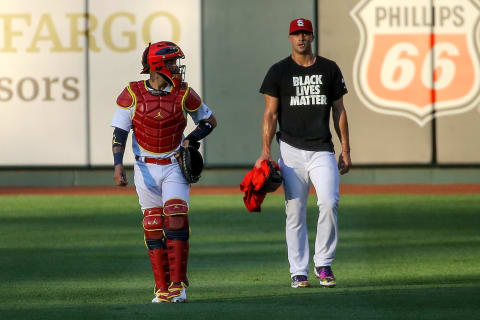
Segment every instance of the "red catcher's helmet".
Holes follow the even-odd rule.
[[[174,68],[168,67],[165,63],[166,60],[179,59],[183,59],[184,55],[181,49],[175,43],[166,41],[150,44],[144,51],[142,57],[142,63],[143,67],[142,74],[147,74],[151,70],[159,73],[164,76],[167,81],[172,85],[183,80],[185,66],[179,64]]]

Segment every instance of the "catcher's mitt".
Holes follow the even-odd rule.
[[[264,184],[260,190],[258,191],[267,193],[276,191],[280,186],[282,183],[282,176],[276,163],[274,164],[270,161],[267,162],[269,168],[269,172]]]
[[[194,183],[198,182],[201,176],[201,173],[203,169],[203,159],[201,154],[198,149],[193,146],[186,146],[188,147],[181,146],[178,152],[178,162],[180,166],[182,172],[188,183]]]

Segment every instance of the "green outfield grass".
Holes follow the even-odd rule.
[[[340,240],[336,259],[333,265],[338,284],[334,289],[321,288],[315,278],[310,274],[311,287],[306,289],[290,289],[284,230],[283,196],[269,195],[264,203],[261,214],[247,213],[240,195],[195,195],[191,200],[190,222],[192,230],[189,266],[190,286],[187,304],[151,304],[153,280],[144,244],[139,209],[136,196],[0,196],[0,319],[248,319],[480,319],[480,195],[342,195],[339,214]],[[316,218],[315,197],[311,196],[309,207],[309,226],[311,244]]]

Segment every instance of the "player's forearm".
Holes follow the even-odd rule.
[[[126,143],[128,135],[128,131],[123,130],[119,128],[115,128],[114,131],[112,141],[112,150],[114,161],[114,166],[119,165],[123,165],[123,159],[125,148]]]
[[[112,147],[112,151],[114,160],[114,166],[119,165],[119,164],[123,165],[123,158],[125,149],[124,147],[116,146],[114,147]]]
[[[277,122],[277,117],[278,117],[277,113],[273,113],[266,110],[262,126],[262,155],[267,156],[265,157],[270,157],[271,149],[271,145],[273,138],[275,134]]]
[[[201,140],[211,133],[216,126],[217,124],[216,119],[212,114],[208,119],[202,120],[200,121],[198,125],[185,139],[190,141],[193,142],[197,142]]]
[[[343,102],[343,98],[339,98],[333,102],[332,114],[333,118],[334,127],[338,137],[341,143],[342,148],[342,152],[350,152],[349,137],[349,133],[347,116],[345,108]]]
[[[334,115],[334,125],[342,147],[342,152],[350,152],[349,135],[348,122],[346,113],[345,109],[342,109],[338,115],[335,117]]]

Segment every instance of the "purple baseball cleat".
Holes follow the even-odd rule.
[[[291,287],[294,288],[302,288],[309,287],[307,276],[303,275],[296,275],[291,278]]]
[[[330,288],[335,287],[336,283],[335,277],[332,270],[330,266],[318,266],[320,267],[315,267],[315,273],[316,277],[320,279],[320,283],[323,287],[327,287]]]

